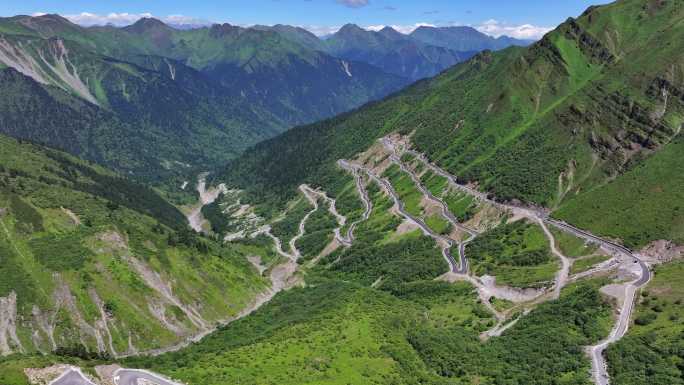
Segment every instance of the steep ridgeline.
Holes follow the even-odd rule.
[[[145,65],[149,62],[139,56],[157,56],[172,59],[200,72],[231,98],[222,104],[232,105],[240,104],[245,111],[256,111],[266,122],[255,122],[250,128],[255,130],[259,127],[275,127],[281,131],[293,125],[311,122],[352,109],[370,100],[377,99],[406,85],[408,80],[384,72],[367,64],[334,58],[300,42],[289,40],[274,31],[241,28],[227,24],[188,30],[177,30],[155,19],[146,18],[124,28],[106,27],[82,28],[54,14],[37,17],[19,16],[0,20],[0,33],[28,35],[46,39],[60,38],[78,43],[87,50],[125,61]],[[186,71],[171,61],[160,66],[145,67],[163,72],[173,79],[178,71]]]
[[[379,31],[369,31],[352,24],[347,24],[323,42],[323,49],[335,56],[351,60],[369,63],[382,69],[387,72],[413,80],[434,76],[445,69],[466,60],[480,50],[456,51],[442,46],[430,45],[414,39],[407,35],[402,34],[390,27],[386,27]]]
[[[623,240],[629,247],[642,247],[654,240],[666,239],[684,243],[681,214],[677,206],[682,198],[682,174],[676,171],[682,155],[681,127],[684,122],[684,23],[684,7],[677,1],[622,0],[606,6],[592,7],[577,19],[570,19],[529,48],[511,48],[493,53],[487,51],[431,80],[420,82],[391,98],[329,120],[294,129],[274,139],[259,144],[231,164],[219,179],[248,190],[255,202],[265,202],[264,211],[280,206],[293,197],[299,184],[306,183],[335,192],[338,159],[350,159],[372,145],[378,138],[393,132],[410,136],[411,145],[464,182],[472,182],[502,201],[519,200],[558,210],[556,216],[601,234]]]
[[[213,329],[217,322],[231,318],[250,306],[257,295],[268,288],[268,284],[245,259],[244,250],[237,246],[227,249],[186,229],[185,217],[151,189],[132,183],[102,168],[76,159],[64,153],[0,136],[0,321],[0,354],[50,352],[86,357],[127,355],[176,344]]]

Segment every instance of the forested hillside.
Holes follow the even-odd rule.
[[[232,317],[251,304],[255,296],[267,288],[268,284],[244,258],[247,249],[237,246],[227,249],[215,242],[188,230],[185,217],[150,188],[135,184],[115,174],[61,152],[0,136],[0,272],[3,277],[0,284],[0,308],[3,322],[0,328],[0,354],[50,352],[86,358],[118,356],[172,345],[212,328],[215,322]]]

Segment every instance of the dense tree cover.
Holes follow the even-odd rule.
[[[72,183],[71,188],[107,199],[113,204],[109,207],[115,210],[116,206],[124,206],[157,219],[168,226],[178,229],[187,228],[185,216],[177,209],[161,197],[152,189],[143,184],[136,183],[124,177],[110,173],[99,172],[83,163],[75,160],[63,153],[46,149],[45,154],[59,164],[63,169],[57,174],[62,178]]]
[[[93,359],[98,346],[92,335],[85,332],[84,323],[100,329],[101,311],[106,312],[112,342],[105,347],[108,353],[127,351],[130,343],[142,350],[177,343],[180,337],[156,316],[152,304],[158,303],[162,310],[169,313],[170,320],[189,332],[197,329],[178,305],[166,305],[160,294],[142,274],[141,269],[165,282],[181,304],[202,302],[200,313],[208,323],[233,315],[249,303],[255,295],[266,287],[266,282],[246,260],[245,255],[262,255],[268,260],[270,245],[234,245],[228,248],[189,229],[182,214],[150,188],[141,186],[102,168],[50,149],[0,136],[0,274],[0,298],[15,293],[17,300],[17,333],[26,353],[56,349],[42,333],[38,318],[43,314],[56,314],[47,322],[54,323],[54,337],[60,354]],[[66,312],[58,297],[74,305]]]
[[[102,59],[92,65],[101,68],[103,78],[98,77],[96,82],[108,92],[105,102],[97,106],[58,89],[42,85],[11,68],[0,70],[0,82],[5,90],[0,98],[0,129],[3,134],[30,140],[57,148],[144,180],[157,182],[175,175],[183,175],[207,164],[223,163],[247,146],[267,137],[274,135],[277,131],[245,108],[235,106],[222,95],[199,96],[182,89],[170,78],[130,65],[128,69]],[[73,47],[75,54],[81,53],[77,47]]]
[[[466,247],[466,254],[470,261],[474,272],[479,275],[486,274],[496,276],[499,282],[512,284],[516,286],[534,285],[544,281],[552,280],[557,268],[557,264],[550,253],[550,249],[547,239],[539,226],[522,220],[511,223],[503,224],[478,237]]]
[[[457,288],[444,283],[418,282],[402,286],[393,291],[397,296],[340,282],[320,281],[313,287],[294,289],[280,295],[252,316],[239,321],[187,349],[158,357],[139,357],[126,360],[125,365],[150,368],[189,382],[227,384],[239,380],[245,383],[311,383],[334,384],[357,383],[392,384],[465,384],[474,381],[490,384],[558,384],[559,378],[569,384],[589,384],[589,363],[582,346],[594,343],[608,332],[609,306],[602,301],[594,283],[567,288],[560,300],[543,304],[501,337],[482,343],[477,336],[478,325],[471,322],[482,318],[473,312],[468,323],[458,317],[444,324],[435,321],[446,306],[458,306],[464,314],[471,311],[456,302],[469,297],[468,285]],[[382,359],[384,371],[376,367],[376,358]],[[368,370],[359,370],[360,364]]]
[[[390,289],[400,283],[433,278],[445,272],[448,268],[441,255],[441,250],[435,246],[432,239],[424,237],[409,237],[409,238],[385,245],[370,245],[362,241],[339,254],[334,255],[334,259],[340,257],[340,261],[332,266],[331,270],[343,279],[354,280],[370,285],[379,277],[382,281],[382,288]]]
[[[399,301],[391,296],[348,283],[327,281],[318,283],[315,287],[297,288],[278,295],[267,305],[248,318],[242,319],[184,350],[158,357],[139,357],[126,360],[125,366],[146,367],[192,383],[230,384],[239,381],[243,383],[275,383],[288,384],[315,383],[338,384],[386,384],[442,383],[439,378],[428,373],[424,365],[404,337],[406,328],[419,323],[419,316],[412,304]]]
[[[655,270],[653,279],[639,297],[634,322],[625,337],[608,348],[605,354],[607,359],[612,383],[618,385],[648,384],[659,385],[671,384],[673,385],[684,384],[684,285],[681,278],[684,271],[684,263],[677,261],[663,266],[658,266]]]
[[[331,242],[334,236],[333,231],[338,225],[336,219],[327,209],[327,203],[319,201],[319,207],[308,219],[305,225],[305,235],[298,239],[295,245],[306,259],[315,258]]]
[[[559,300],[542,304],[530,314],[522,318],[514,328],[483,345],[476,336],[457,329],[447,329],[423,327],[410,332],[409,341],[430,368],[440,375],[451,378],[471,379],[480,378],[491,384],[558,384],[560,378],[564,384],[589,384],[589,362],[583,351],[583,347],[597,341],[608,332],[606,322],[610,316],[609,306],[602,301],[595,285],[584,284],[566,289]]]

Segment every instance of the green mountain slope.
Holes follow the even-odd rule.
[[[110,172],[57,151],[0,136],[0,272],[3,278],[0,284],[0,308],[2,315],[0,354],[48,352],[76,355],[119,355],[173,345],[213,327],[215,322],[235,315],[250,304],[255,295],[266,289],[268,284],[246,260],[240,247],[226,249],[214,242],[187,231],[185,216],[150,189],[133,183]]]
[[[137,61],[153,70],[93,53],[74,42],[57,38],[46,39],[14,35],[0,37],[0,60],[10,67],[0,70],[4,92],[0,97],[2,125],[0,129],[2,133],[51,145],[146,180],[155,180],[206,165],[225,162],[249,145],[276,134],[282,127],[271,115],[240,100],[233,99],[230,94],[196,71],[170,59],[137,57]]]
[[[128,361],[125,365],[148,368],[188,383],[230,384],[238,381],[248,383],[321,384],[401,384],[506,383],[519,384],[528,383],[551,384],[561,377],[572,383],[587,384],[588,363],[582,353],[582,345],[594,341],[605,331],[601,323],[608,313],[595,288],[587,284],[569,288],[560,301],[544,304],[532,313],[512,332],[483,344],[467,322],[476,323],[484,318],[473,301],[467,284],[451,286],[443,283],[421,281],[407,285],[395,293],[384,293],[343,283],[326,283],[313,288],[297,289],[280,296],[253,316],[216,333],[200,344],[176,353],[150,359],[142,358]],[[450,308],[457,308],[454,317],[444,313]],[[586,322],[580,327],[575,321]]]
[[[682,43],[684,11],[678,2],[648,2],[640,0],[623,0],[607,6],[591,8],[577,19],[571,19],[529,48],[511,48],[494,53],[485,52],[431,80],[419,83],[383,102],[370,104],[357,111],[309,126],[296,128],[277,138],[258,145],[229,166],[222,179],[247,189],[258,198],[276,202],[293,195],[295,186],[302,182],[333,186],[337,158],[352,158],[382,136],[394,132],[409,136],[415,147],[465,182],[473,182],[502,200],[516,199],[555,208],[578,199],[593,189],[619,182],[620,176],[654,154],[674,146],[684,121]],[[646,231],[649,223],[637,217],[620,234],[627,242],[628,234]],[[677,204],[667,199],[653,199],[650,203],[657,213],[672,210]],[[662,226],[678,229],[681,216],[663,218]],[[661,234],[653,233],[631,244],[639,246],[656,239]],[[592,213],[597,217],[609,216],[612,209],[604,205]],[[629,191],[638,199],[649,199],[639,191]],[[589,229],[599,232],[606,230],[594,222]],[[562,217],[571,218],[567,210]]]
[[[608,332],[609,308],[596,291],[599,282],[591,281],[567,287],[559,300],[545,303],[521,319],[508,333],[486,342],[480,341],[479,334],[498,323],[487,307],[496,301],[485,302],[469,282],[446,282],[442,280],[447,265],[434,241],[398,217],[391,198],[371,180],[365,186],[373,206],[369,217],[356,228],[353,244],[349,247],[339,247],[327,255],[303,251],[301,269],[306,272],[306,286],[281,293],[251,316],[223,328],[200,343],[177,352],[152,358],[138,357],[122,362],[123,366],[148,368],[187,383],[236,383],[337,384],[379,384],[528,383],[551,384],[560,376],[572,383],[587,384],[589,362],[581,348]],[[359,198],[353,193],[337,199],[338,209],[354,206],[344,202]],[[339,183],[354,186],[353,180],[342,177]],[[306,222],[305,228],[311,230],[318,225]]]
[[[0,19],[0,62],[3,80],[2,113],[3,124],[0,132],[54,146],[148,181],[158,181],[173,176],[204,170],[210,165],[223,164],[246,148],[291,126],[331,116],[385,95],[404,85],[407,81],[368,65],[334,58],[283,38],[276,32],[244,29],[227,25],[184,31],[174,29],[154,19],[144,19],[126,28],[101,27],[82,28],[54,14],[36,17],[21,16]],[[11,69],[20,72],[25,78],[12,74]]]
[[[137,56],[159,56],[173,59],[206,74],[223,85],[232,97],[252,105],[265,107],[281,130],[292,125],[306,123],[335,115],[392,92],[407,84],[407,80],[387,74],[363,63],[352,63],[331,57],[308,45],[304,41],[285,38],[279,32],[289,32],[291,36],[298,32],[285,27],[275,29],[243,28],[226,24],[187,30],[176,30],[156,19],[145,18],[125,28],[105,27],[79,27],[56,15],[47,15],[39,17],[19,17],[3,19],[0,23],[0,31],[22,30],[22,34],[36,35],[45,38],[60,37],[77,42],[88,49],[107,56],[133,62]],[[290,78],[282,88],[269,89],[274,85],[284,81],[282,74],[289,72],[301,74]],[[42,23],[61,26],[52,28],[43,27]]]

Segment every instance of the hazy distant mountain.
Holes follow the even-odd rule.
[[[390,27],[386,27],[380,31],[369,31],[352,24],[348,24],[324,41],[326,51],[335,56],[347,59],[365,62],[375,65],[387,72],[414,80],[433,76],[451,66],[467,59],[472,56],[475,52],[462,52],[423,43],[406,35],[402,34]]]
[[[495,38],[478,31],[474,28],[465,26],[449,27],[432,27],[424,26],[416,29],[409,35],[414,39],[430,45],[449,48],[458,51],[481,51],[486,49],[495,50],[506,48],[513,45],[518,46],[526,46],[534,42],[531,40],[522,40],[516,39],[506,36]]]

